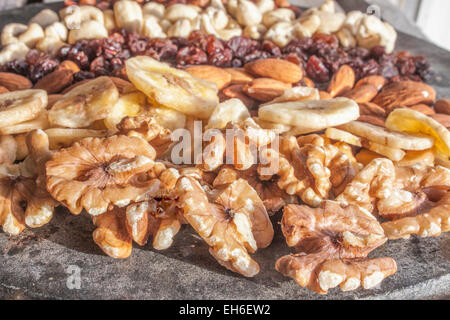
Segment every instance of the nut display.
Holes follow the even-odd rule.
[[[176,234],[187,228],[208,247],[211,255],[222,267],[246,277],[256,277],[261,268],[254,253],[271,245],[279,223],[286,242],[296,253],[272,257],[277,271],[316,293],[324,294],[338,286],[344,291],[372,288],[397,272],[397,263],[390,257],[369,258],[370,253],[394,240],[411,237],[436,237],[449,230],[450,152],[450,110],[448,100],[440,99],[431,85],[423,83],[432,76],[426,59],[405,52],[393,53],[397,36],[393,27],[372,15],[356,11],[345,13],[335,11],[334,1],[327,0],[321,7],[302,11],[281,1],[219,0],[167,4],[150,1],[144,4],[127,0],[121,0],[96,6],[65,7],[57,14],[47,10],[38,13],[28,24],[8,24],[1,34],[0,70],[0,225],[4,232],[14,237],[27,227],[36,228],[48,223],[59,205],[75,215],[87,214],[95,227],[91,238],[108,257],[124,259],[132,254],[133,243],[143,246],[150,242],[156,251],[176,246]]]

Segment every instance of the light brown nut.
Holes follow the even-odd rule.
[[[66,88],[61,92],[61,94],[65,94],[78,86],[86,83],[92,80],[93,79],[85,79],[83,80],[82,80],[73,84]]]
[[[359,105],[360,111],[360,115],[367,115],[380,117],[385,118],[386,116],[386,110],[375,104],[370,102],[365,102],[367,103],[360,103]]]
[[[418,111],[426,115],[434,115],[436,113],[432,108],[427,105],[423,104],[418,104],[416,105],[410,107],[410,108],[416,111]]]
[[[410,106],[423,103],[429,105],[433,104],[436,98],[436,91],[430,86],[423,83],[411,81],[400,81],[391,83],[383,87],[379,94],[373,99],[373,102],[387,110],[400,106]]]
[[[267,102],[272,100],[282,95],[286,89],[292,88],[290,84],[269,78],[255,78],[251,83],[244,86],[243,91],[249,96],[259,101]]]
[[[385,127],[385,118],[380,117],[375,115],[361,115],[358,119],[358,121],[369,123],[377,126],[384,127]]]
[[[229,73],[231,74],[231,84],[246,84],[252,82],[254,78],[253,76],[246,72],[244,68],[226,68],[225,70]]]
[[[48,74],[42,78],[34,85],[34,89],[41,89],[47,91],[48,94],[53,94],[61,92],[65,88],[72,84],[73,80],[73,70],[63,69],[65,70],[54,71]]]
[[[446,114],[436,113],[438,114],[431,115],[432,118],[444,126],[444,127],[449,128],[450,128],[450,115]]]
[[[4,72],[0,72],[0,86],[4,87],[10,91],[12,91],[23,90],[32,88],[32,84],[30,80],[23,76],[12,73]]]
[[[311,88],[315,88],[315,84],[313,80],[307,77],[304,77],[302,80],[306,86]]]
[[[7,87],[2,86],[0,86],[0,94],[6,93],[10,91],[6,88]]]
[[[130,82],[121,78],[117,77],[109,77],[113,82],[117,88],[119,92],[120,95],[136,91],[138,91],[134,85]]]
[[[368,84],[373,85],[378,89],[376,90],[381,90],[387,82],[387,79],[381,76],[377,75],[371,75],[373,76],[368,76],[361,79],[356,83],[355,87],[360,87],[360,86]]]
[[[353,100],[358,103],[363,103],[372,101],[374,97],[378,94],[378,91],[375,86],[371,85],[367,84],[369,85],[363,85],[353,89],[343,94],[343,96]]]
[[[200,66],[193,66],[185,69],[185,71],[198,78],[212,82],[216,84],[218,89],[220,90],[226,86],[230,84],[232,77],[230,73],[223,69],[214,66],[202,65]]]
[[[440,100],[435,103],[434,108],[437,113],[441,113],[445,114],[450,115],[450,100]]]
[[[319,91],[320,100],[328,100],[333,98],[328,92],[324,91]]]
[[[280,59],[269,58],[267,59],[262,59],[247,63],[244,67],[246,71],[257,76],[274,79],[286,83],[296,83],[303,79],[303,70],[297,65],[288,61]]]
[[[328,93],[333,97],[339,96],[345,92],[350,90],[354,87],[355,83],[355,73],[351,67],[347,65],[342,65],[338,70],[333,76],[328,87]]]
[[[78,65],[74,62],[70,60],[63,60],[65,61],[61,62],[55,70],[59,71],[60,70],[70,70],[74,73],[76,73],[80,71],[80,69]]]
[[[241,100],[246,106],[249,110],[255,109],[258,105],[258,103],[252,98],[246,95],[243,89],[244,89],[245,85],[232,85],[222,90],[222,93],[225,97],[230,98],[237,98]]]

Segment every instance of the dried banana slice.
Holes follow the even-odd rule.
[[[149,57],[140,56],[126,60],[126,70],[129,79],[137,88],[148,96],[152,104],[165,106],[179,111],[187,115],[195,116],[199,118],[206,119],[210,116],[219,102],[217,86],[211,82],[197,78],[184,71],[176,69]]]
[[[49,112],[49,122],[53,125],[71,128],[84,128],[90,126],[94,121],[103,119],[107,117],[113,107],[119,99],[119,92],[113,81],[108,77],[100,77],[77,86],[68,92],[53,105]]]
[[[186,115],[176,110],[164,107],[156,106],[152,106],[146,113],[150,117],[154,118],[159,124],[173,132],[175,130],[181,128],[185,128],[186,122]]]
[[[262,106],[259,110],[258,115],[261,120],[281,123],[294,126],[296,130],[302,133],[307,133],[321,130],[330,127],[337,126],[355,120],[359,117],[359,106],[353,101],[346,98],[338,98],[327,100],[316,100],[300,101],[280,103],[275,103]]]
[[[231,122],[233,123],[242,121],[250,117],[250,114],[247,108],[241,100],[236,98],[232,98],[221,103],[215,108],[211,116],[205,129],[214,129],[212,128],[220,129],[225,128],[228,123]]]
[[[23,122],[10,126],[0,128],[0,135],[5,135],[25,133],[29,132],[36,129],[46,129],[50,126],[48,119],[48,112],[44,109],[35,119]]]
[[[386,121],[386,127],[392,130],[396,130],[413,134],[423,134],[434,139],[434,148],[438,156],[439,157],[448,160],[450,156],[450,133],[448,129],[433,119],[417,111],[409,109],[405,109],[397,109],[390,113]]]
[[[434,141],[432,138],[421,135],[416,135],[393,131],[377,126],[371,124],[358,121],[354,121],[340,126],[345,130],[356,135],[367,139],[370,141],[393,148],[408,150],[424,150],[433,147]]]
[[[51,128],[44,131],[49,139],[50,150],[58,150],[65,147],[69,147],[75,142],[88,137],[103,137],[107,135],[107,130],[80,129],[60,128]]]
[[[117,102],[112,108],[104,120],[105,127],[109,129],[115,128],[118,123],[124,118],[128,116],[133,117],[138,115],[145,105],[146,101],[146,96],[139,92],[133,92],[121,96]]]
[[[28,90],[22,90],[0,94],[0,128],[11,126],[26,121],[35,119],[47,105],[48,101],[47,93],[43,90],[30,89]]]
[[[360,147],[362,146],[361,139],[358,137],[350,133],[349,132],[334,128],[328,128],[325,132],[326,137],[330,138],[330,139],[348,143],[348,144]]]

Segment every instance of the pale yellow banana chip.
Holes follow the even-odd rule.
[[[18,134],[22,133],[26,133],[36,129],[47,129],[50,125],[49,126],[48,116],[48,112],[44,109],[37,118],[10,126],[6,127],[0,128],[0,135]]]
[[[139,90],[147,95],[153,104],[163,106],[177,110],[182,113],[204,119],[208,118],[219,103],[217,86],[211,82],[197,78],[187,72],[173,68],[152,58],[145,56],[139,56],[126,60],[126,67],[127,75],[130,80]]]
[[[119,99],[119,93],[117,88],[109,77],[98,77],[74,88],[68,92],[56,102],[49,111],[49,122],[54,126],[59,126],[71,128],[84,128],[89,126],[97,120],[105,119],[108,115],[113,107]]]
[[[12,126],[20,123],[34,119],[39,116],[42,110],[47,106],[48,100],[47,92],[43,90],[31,89],[27,90],[23,90],[4,93],[0,95],[0,128]]]
[[[325,132],[326,137],[330,138],[330,139],[339,141],[344,142],[351,145],[360,147],[362,146],[360,138],[346,131],[334,128],[328,128]]]
[[[390,113],[386,121],[386,127],[395,130],[405,132],[412,134],[422,134],[434,139],[434,150],[440,158],[449,160],[450,154],[450,133],[448,129],[433,119],[417,111],[410,109],[400,108],[402,109],[396,109]]]
[[[390,146],[383,145],[363,138],[362,142],[362,146],[367,149],[387,157],[388,158],[393,161],[399,161],[403,159],[406,153],[403,150],[389,147]]]
[[[108,114],[104,120],[105,127],[109,129],[115,128],[118,123],[124,118],[128,116],[133,117],[138,115],[141,110],[145,107],[146,101],[146,97],[143,93],[139,92],[133,92],[122,95],[119,99]]]
[[[225,128],[228,123],[234,123],[242,121],[250,117],[250,114],[247,108],[241,100],[236,98],[232,98],[221,103],[215,108],[211,116],[205,129],[220,129]]]
[[[268,104],[286,102],[300,101],[315,100],[320,100],[320,97],[318,89],[314,88],[306,87],[293,87],[293,88],[286,89],[282,95],[269,102],[265,104],[264,105]]]
[[[49,148],[52,150],[58,150],[65,147],[69,147],[75,142],[88,137],[102,137],[106,136],[108,132],[105,130],[80,129],[64,128],[51,128],[44,131],[49,139]]]
[[[149,116],[154,118],[158,123],[169,130],[173,131],[180,128],[184,128],[186,124],[186,115],[176,110],[164,107],[156,106],[152,106],[146,112]]]
[[[352,121],[352,122],[342,125],[341,128],[357,136],[365,138],[373,142],[393,148],[397,149],[412,150],[423,150],[431,148],[434,144],[434,140],[432,138],[422,135],[405,133],[397,131],[393,131],[382,127],[359,121]]]
[[[261,120],[259,117],[253,117],[252,119],[262,128],[267,130],[271,130],[278,134],[282,134],[288,132],[292,128],[291,126],[273,122]]]
[[[328,100],[313,100],[277,103],[273,103],[265,105],[259,108],[258,113],[259,118],[266,121],[281,123],[286,125],[290,125],[296,128],[298,132],[305,133],[319,131],[326,128],[336,126],[355,120],[359,117],[359,108],[355,101],[345,98],[337,98]]]

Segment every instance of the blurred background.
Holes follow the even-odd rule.
[[[450,29],[450,20],[448,16],[450,12],[450,1],[446,0],[335,0],[339,5],[340,9],[345,11],[356,10],[366,11],[369,5],[377,5],[380,9],[381,17],[385,20],[392,24],[399,30],[421,38],[425,38],[450,51],[450,37],[448,33]],[[11,8],[20,7],[30,3],[47,3],[58,2],[62,0],[0,0],[0,10],[5,10]],[[304,7],[319,6],[325,0],[289,0],[292,4]]]

